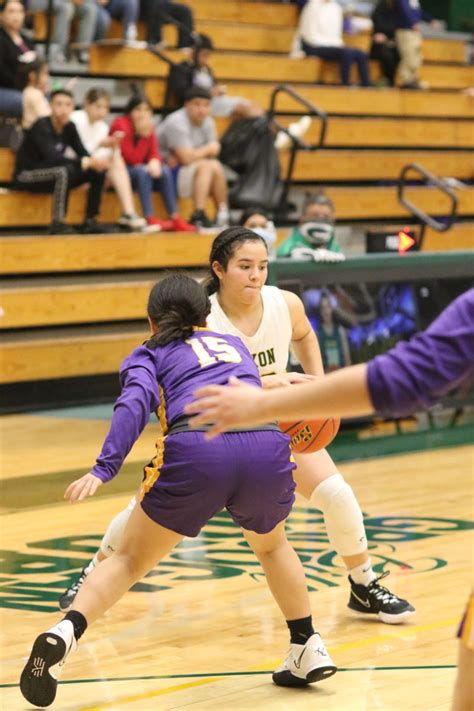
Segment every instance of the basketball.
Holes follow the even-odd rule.
[[[279,425],[281,430],[291,438],[291,449],[297,453],[309,453],[318,451],[329,445],[335,437],[339,429],[340,423],[340,419],[335,416],[316,420],[303,420],[292,422],[280,422]]]

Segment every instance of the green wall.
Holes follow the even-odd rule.
[[[420,0],[423,8],[437,18],[447,21],[449,30],[474,30],[474,0]]]

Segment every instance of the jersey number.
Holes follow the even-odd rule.
[[[186,343],[191,346],[198,360],[201,367],[206,367],[218,361],[233,363],[240,363],[242,358],[239,352],[222,338],[207,336],[204,336],[187,340]]]

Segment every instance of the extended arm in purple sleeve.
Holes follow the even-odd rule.
[[[113,478],[118,472],[125,458],[149,420],[150,413],[158,407],[159,401],[158,385],[156,379],[146,367],[134,367],[122,373],[122,391],[114,406],[114,411],[109,432],[105,440],[100,454],[91,472],[105,483]]]
[[[433,405],[437,400],[462,382],[474,376],[474,289],[470,289],[453,302],[425,331],[417,334],[409,342],[402,342],[385,354],[378,356],[368,364],[367,377],[370,394],[376,413],[386,416],[403,416],[411,413],[420,408],[427,408]]]

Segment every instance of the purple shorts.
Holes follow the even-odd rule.
[[[204,440],[204,432],[181,432],[165,437],[162,451],[155,461],[157,466],[145,468],[146,476],[141,504],[145,513],[154,521],[164,527],[189,537],[195,537],[212,516],[226,507],[237,526],[262,534],[267,533],[288,516],[295,498],[292,472],[295,466],[290,459],[289,438],[278,431],[229,432],[211,441]]]

